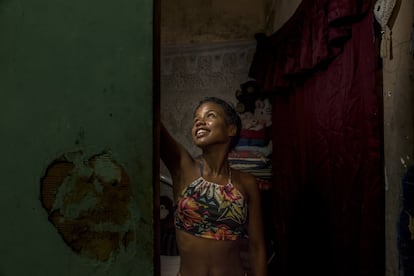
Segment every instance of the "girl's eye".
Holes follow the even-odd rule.
[[[206,116],[209,118],[214,118],[215,116],[215,114],[214,113],[210,113]]]

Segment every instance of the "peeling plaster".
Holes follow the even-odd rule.
[[[83,152],[70,152],[55,160],[49,165],[41,181],[41,198],[42,204],[48,214],[48,219],[58,231],[66,244],[75,252],[81,255],[97,261],[110,263],[119,253],[127,251],[128,247],[135,238],[135,216],[131,198],[132,194],[128,176],[122,166],[112,159],[111,153],[105,152],[85,159]]]

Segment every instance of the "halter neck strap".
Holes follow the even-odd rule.
[[[199,165],[200,163],[199,168],[200,172],[200,176],[203,177],[203,171],[204,165],[202,160],[200,158],[200,162]]]
[[[203,177],[203,174],[204,164],[202,159],[200,159],[199,164],[200,176]],[[230,184],[232,181],[231,168],[229,164],[227,164],[228,168],[228,180]]]

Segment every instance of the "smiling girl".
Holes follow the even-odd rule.
[[[255,177],[249,174],[232,169],[228,161],[228,154],[238,142],[240,136],[241,122],[237,112],[226,102],[216,97],[208,97],[201,101],[195,110],[191,132],[194,143],[202,150],[202,155],[194,159],[186,149],[171,136],[161,123],[160,143],[161,158],[172,176],[174,198],[176,202],[175,220],[176,234],[181,263],[178,275],[183,276],[243,276],[247,275],[262,276],[267,275],[266,258],[261,210],[260,195]],[[243,244],[248,241],[249,270],[243,264],[242,256]]]

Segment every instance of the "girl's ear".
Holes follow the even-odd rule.
[[[231,124],[230,126],[229,124],[228,130],[229,136],[232,137],[236,136],[237,132],[237,126],[233,124]]]

